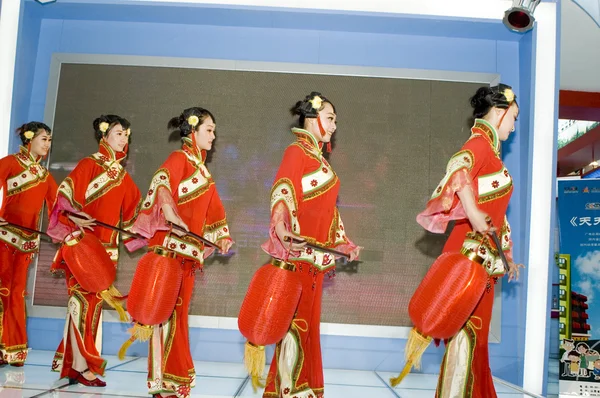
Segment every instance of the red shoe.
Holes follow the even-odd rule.
[[[80,373],[71,368],[68,373],[68,375],[69,385],[73,385],[78,383],[78,378],[80,374]]]
[[[68,376],[69,378],[69,384],[75,384],[79,383],[86,386],[95,387],[105,387],[107,383],[96,377],[95,379],[91,380],[86,379],[82,374],[89,370],[86,370],[82,372],[78,372],[72,369],[71,369]]]
[[[24,363],[13,363],[9,365],[12,365],[10,366],[17,367],[23,367],[24,365]]]

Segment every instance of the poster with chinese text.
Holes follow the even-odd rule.
[[[561,290],[560,313],[564,315],[567,323],[567,334],[560,343],[560,378],[559,389],[561,394],[567,395],[600,397],[600,180],[595,179],[558,181],[558,209],[560,241],[559,249],[569,271],[566,280],[570,280],[570,286],[560,286]]]

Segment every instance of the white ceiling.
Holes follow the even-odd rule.
[[[600,92],[600,28],[589,15],[571,0],[562,0],[561,4],[562,10],[561,15],[560,86],[561,90]]]

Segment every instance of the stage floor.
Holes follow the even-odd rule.
[[[114,356],[104,356],[108,362],[106,375],[103,379],[108,383],[105,388],[93,388],[80,385],[69,386],[67,380],[58,380],[58,373],[49,371],[54,352],[31,350],[25,367],[19,368],[8,366],[0,366],[0,397],[148,397],[146,386],[146,357],[127,357],[124,361],[120,361]],[[389,378],[394,374],[386,372],[357,371],[325,369],[325,392],[327,398],[379,397],[384,398],[433,398],[437,376],[430,374],[410,374],[397,389],[392,389],[389,385]],[[262,397],[261,392],[253,393],[242,364],[194,361],[197,374],[197,385],[192,391],[192,397]],[[499,398],[515,398],[535,396],[526,394],[499,380],[495,381]]]

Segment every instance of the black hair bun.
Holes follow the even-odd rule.
[[[492,90],[488,87],[484,86],[479,88],[476,92],[471,98],[470,101],[471,107],[475,110],[488,108],[492,106],[492,101],[491,97],[492,95]]]
[[[124,130],[130,128],[130,122],[126,119],[117,115],[108,114],[110,115],[102,115],[94,120],[92,124],[94,131],[95,138],[99,141],[101,140],[103,136],[107,134],[115,125],[120,124]],[[104,122],[108,125],[103,125]]]
[[[200,125],[202,125],[206,119],[211,118],[215,124],[216,120],[213,114],[205,108],[197,107],[186,108],[180,115],[170,119],[167,126],[170,131],[178,131],[181,137],[186,137],[192,132],[198,129]],[[192,124],[189,124],[191,120]]]
[[[313,91],[302,100],[297,102],[290,110],[292,116],[298,115],[303,118],[316,118],[318,115],[318,111],[322,108],[324,103],[329,102],[320,92]],[[320,104],[317,99],[315,103],[316,97],[320,97]],[[313,104],[319,105],[316,109]]]
[[[490,87],[484,86],[479,88],[476,92],[470,99],[470,103],[473,110],[473,118],[481,118],[488,114],[491,109],[495,107],[502,109],[506,109],[515,101],[515,97],[510,86],[503,84],[499,84],[498,86]],[[507,98],[506,93],[510,93],[511,98]]]
[[[45,130],[51,136],[51,131],[50,127],[43,123],[35,121],[30,122],[26,123],[16,129],[16,133],[18,134],[21,140],[23,145],[27,145],[31,140],[37,136],[40,130]],[[26,137],[26,133],[30,131],[33,132],[35,136],[28,138]]]

